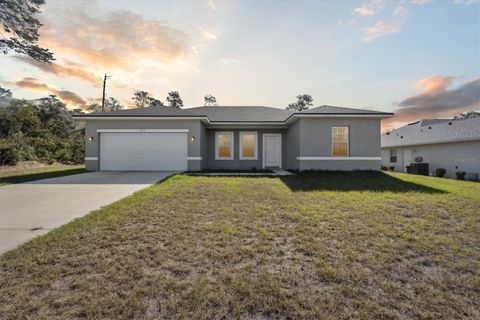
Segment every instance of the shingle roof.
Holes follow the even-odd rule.
[[[480,118],[474,118],[470,119],[426,119],[412,123],[403,127],[394,130],[381,135],[381,147],[390,147],[405,146],[429,144],[462,141],[475,140],[480,139]]]
[[[178,109],[165,106],[150,107],[103,112],[96,112],[87,114],[75,115],[76,118],[103,117],[207,117],[211,123],[220,122],[273,122],[275,123],[284,122],[293,115],[301,114],[304,115],[319,115],[323,114],[328,115],[391,115],[390,113],[386,113],[360,109],[326,106],[318,107],[300,112],[294,112],[284,109],[271,107],[257,106],[210,106]]]
[[[154,106],[152,107],[139,108],[131,109],[125,109],[114,111],[100,112],[96,112],[80,115],[76,115],[76,117],[89,117],[93,116],[108,117],[141,117],[150,116],[154,117],[158,116],[163,117],[172,117],[184,116],[188,117],[197,116],[202,116],[197,113],[190,112],[188,109],[184,109],[174,108],[166,106]]]
[[[211,122],[284,122],[293,112],[284,109],[260,106],[207,106],[205,107],[198,107],[187,109],[186,110],[197,113],[206,115]]]
[[[305,110],[300,113],[305,114],[353,114],[358,115],[356,114],[375,115],[393,115],[392,113],[380,112],[371,110],[351,108],[334,106],[324,105],[310,109]]]

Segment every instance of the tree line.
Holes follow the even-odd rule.
[[[12,99],[6,108],[0,108],[0,165],[14,165],[19,161],[38,161],[50,163],[57,162],[70,164],[83,163],[84,151],[84,130],[72,117],[73,112],[68,110],[65,104],[60,101],[54,96],[48,96],[32,102],[20,99]],[[2,90],[1,97],[11,97],[11,92]]]

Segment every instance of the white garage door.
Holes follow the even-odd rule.
[[[102,171],[125,170],[143,171],[156,170],[187,170],[188,138],[186,132],[102,132],[100,135],[100,167]]]

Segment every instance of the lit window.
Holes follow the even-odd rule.
[[[215,139],[216,156],[216,160],[232,160],[233,158],[233,132],[216,132]]]
[[[332,127],[332,155],[335,157],[345,157],[349,156],[349,127]]]
[[[240,159],[243,160],[256,160],[257,158],[257,133],[255,132],[240,132]]]
[[[392,163],[396,163],[397,161],[397,150],[395,149],[391,149],[390,152],[390,162]]]

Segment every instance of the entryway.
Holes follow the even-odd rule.
[[[275,167],[282,168],[282,135],[278,133],[273,134],[272,132],[268,134],[263,134],[263,167]]]

